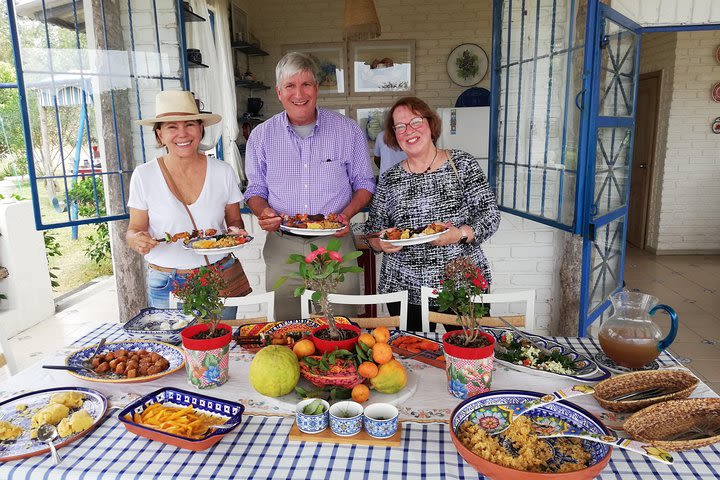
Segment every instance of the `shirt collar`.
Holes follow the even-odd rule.
[[[291,130],[292,130],[292,125],[289,121],[289,119],[286,111],[282,111],[282,120],[284,125],[286,129]],[[321,121],[321,113],[320,109],[316,105],[316,117],[315,126],[316,128],[321,126],[322,122]]]

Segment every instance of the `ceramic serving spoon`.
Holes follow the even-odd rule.
[[[507,423],[498,425],[495,429],[487,430],[489,434],[495,436],[507,430],[516,419],[528,411],[538,407],[569,398],[594,393],[594,388],[588,385],[582,384],[576,384],[568,389],[555,391],[545,395],[537,399],[526,402],[522,404],[507,406],[513,408],[513,412],[509,413]]]
[[[672,464],[674,460],[669,452],[659,447],[633,440],[609,435],[598,434],[585,431],[574,427],[564,422],[561,424],[539,424],[536,419],[532,424],[534,428],[534,433],[540,438],[573,437],[606,444],[636,452],[653,460],[668,464]]]

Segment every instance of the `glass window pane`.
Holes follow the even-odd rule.
[[[636,35],[630,31],[608,19],[605,26],[604,46],[601,50],[600,95],[600,106],[599,115],[604,116],[629,116],[633,115],[634,91],[635,59],[635,51]]]
[[[590,315],[602,302],[604,302],[613,291],[620,286],[622,276],[620,270],[621,260],[623,252],[623,230],[625,222],[625,215],[599,228],[596,232],[596,239],[593,243],[591,254],[591,267],[589,289],[589,297],[590,301],[588,310]]]
[[[626,128],[599,128],[596,152],[596,164],[594,198],[594,204],[596,208],[594,219],[626,205],[627,195],[629,175],[629,160],[632,154],[630,150],[631,130]]]

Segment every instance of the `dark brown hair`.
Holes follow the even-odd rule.
[[[401,106],[405,106],[418,115],[427,119],[430,128],[432,141],[435,143],[439,137],[441,132],[441,120],[434,110],[429,107],[426,102],[416,97],[403,97],[396,101],[386,114],[384,125],[384,139],[386,145],[395,150],[401,150],[396,138],[394,129],[393,114],[396,109]]]
[[[161,148],[165,146],[166,145],[162,144],[158,134],[158,132],[161,128],[162,123],[168,123],[166,122],[155,122],[153,126],[153,131],[155,135],[156,141],[156,146],[157,148]],[[203,137],[204,139],[204,127],[202,119],[198,119],[197,122],[203,127],[202,130],[201,141]]]

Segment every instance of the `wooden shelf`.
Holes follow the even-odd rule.
[[[231,48],[240,50],[249,56],[265,56],[270,55],[256,45],[252,44],[242,41],[236,41],[231,44]]]
[[[265,90],[270,89],[270,87],[262,83],[262,82],[247,80],[236,79],[235,82],[236,87],[241,87],[250,89]]]
[[[202,22],[206,21],[206,19],[185,8],[184,9],[184,21],[187,22]]]

